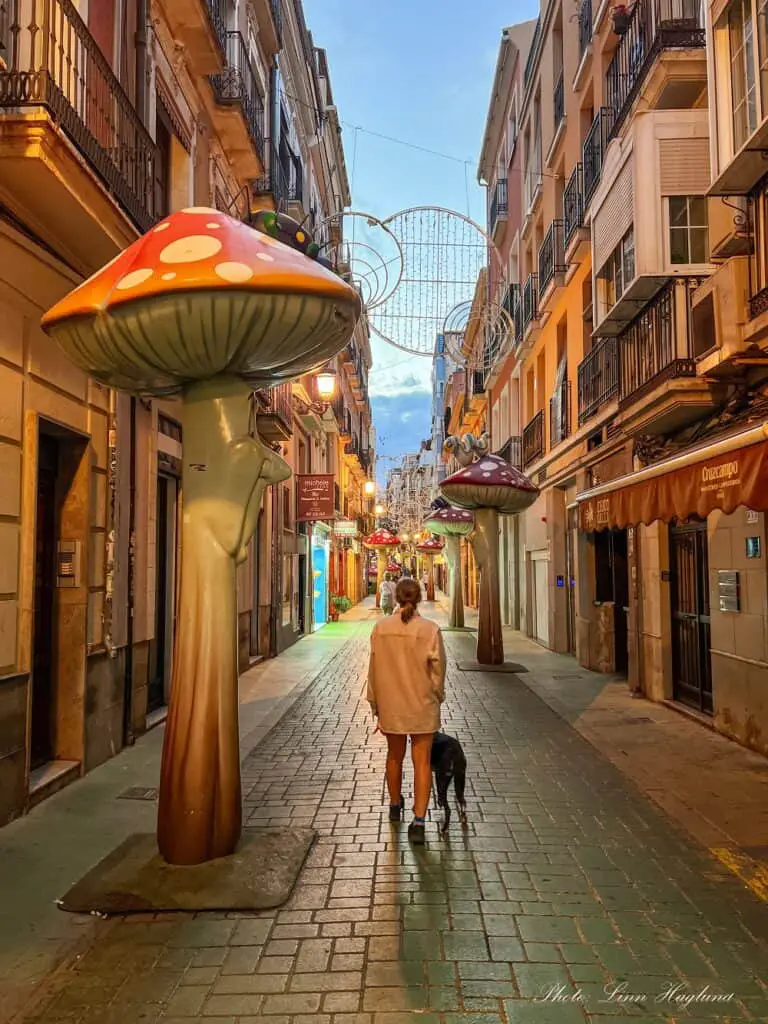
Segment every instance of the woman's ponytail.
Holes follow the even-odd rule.
[[[419,584],[413,580],[409,579],[404,579],[399,582],[396,589],[396,598],[401,609],[401,621],[406,624],[412,619],[416,611],[416,607],[421,600],[421,588]]]

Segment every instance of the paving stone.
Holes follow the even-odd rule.
[[[452,932],[444,932],[442,937],[445,957],[448,960],[488,960],[488,945],[484,933],[456,931]]]

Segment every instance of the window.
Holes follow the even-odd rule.
[[[512,161],[517,139],[517,121],[515,105],[513,104],[509,114],[507,130],[507,154],[508,162]]]
[[[631,226],[622,240],[608,259],[599,273],[598,278],[603,284],[603,292],[602,296],[604,308],[607,312],[618,302],[627,287],[635,277],[635,264],[634,231]]]
[[[703,264],[709,261],[708,240],[708,219],[707,202],[706,197],[678,196],[669,198],[670,263],[675,264]]]
[[[728,14],[728,27],[733,117],[734,149],[739,149],[757,127],[756,108],[756,93],[754,51],[754,34],[751,5],[751,0],[738,0],[730,8]]]

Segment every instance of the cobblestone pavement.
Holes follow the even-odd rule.
[[[256,915],[134,918],[105,923],[91,951],[59,972],[49,999],[25,1019],[32,1024],[192,1024],[251,1024],[260,1018],[276,1024],[397,1024],[411,1018],[430,1024],[549,1024],[675,1021],[768,1020],[768,907],[707,853],[695,845],[543,701],[515,677],[457,671],[472,649],[466,637],[447,635],[450,658],[445,729],[461,739],[468,758],[469,828],[453,825],[448,839],[440,840],[432,822],[426,848],[409,849],[404,828],[386,822],[382,741],[373,728],[363,695],[369,624],[360,623],[348,645],[249,757],[243,769],[249,825],[313,825],[320,835],[289,904],[275,912]]]

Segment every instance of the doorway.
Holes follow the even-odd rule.
[[[306,564],[307,559],[305,554],[298,555],[298,630],[301,635],[305,634],[306,630],[306,591],[307,587]]]
[[[148,687],[147,704],[147,713],[151,714],[166,706],[170,689],[170,679],[175,621],[176,525],[177,491],[177,481],[175,477],[159,473],[157,483],[156,528],[157,532],[154,664]]]
[[[575,565],[575,549],[578,533],[577,512],[576,508],[568,508],[567,512],[566,535],[566,604],[567,626],[567,640],[568,652],[575,657],[576,651],[575,585],[576,580]]]
[[[250,653],[252,658],[260,657],[265,653],[262,635],[262,568],[270,563],[268,555],[264,550],[265,541],[264,524],[264,511],[263,506],[259,512],[254,538],[252,543],[253,563],[253,604],[251,612]]]
[[[41,433],[39,439],[36,505],[33,661],[30,754],[30,769],[34,770],[55,759],[55,673],[56,643],[55,628],[56,568],[56,552],[60,507],[57,485],[59,466],[59,443],[54,437]]]
[[[549,568],[548,553],[546,549],[531,552],[532,611],[533,615],[533,638],[543,646],[548,647],[549,641],[549,588],[548,584]]]
[[[595,599],[598,604],[612,605],[613,613],[612,619],[614,656],[613,669],[618,674],[626,676],[628,672],[628,634],[629,588],[627,530],[607,529],[594,533],[595,571]]]
[[[711,716],[713,710],[710,640],[710,612],[707,529],[706,522],[696,519],[684,525],[670,525],[670,542],[673,699]]]

